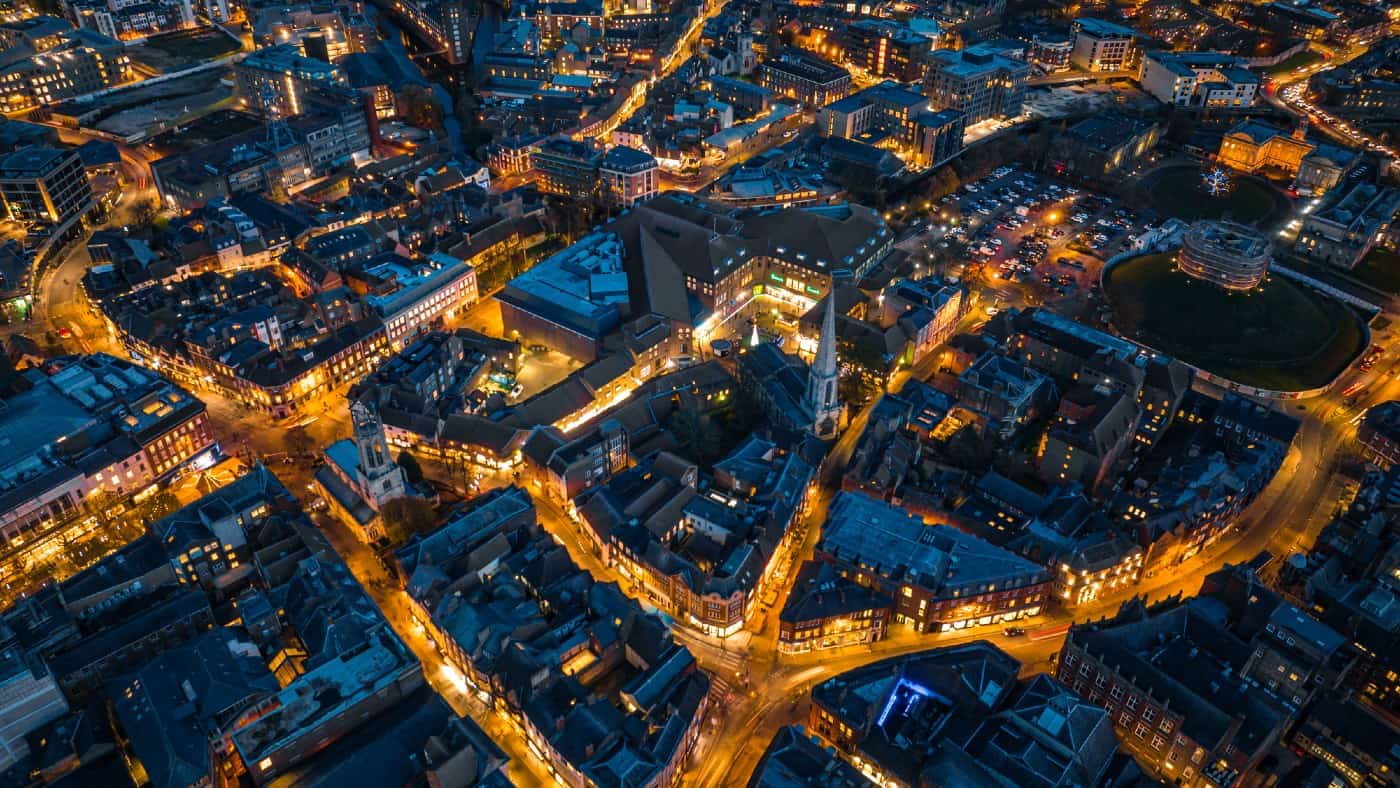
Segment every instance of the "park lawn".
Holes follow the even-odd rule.
[[[1375,248],[1349,273],[1352,277],[1377,289],[1393,295],[1400,295],[1400,253]]]
[[[1261,288],[1249,293],[1233,293],[1175,270],[1173,253],[1142,257],[1119,265],[1110,272],[1105,288],[1114,310],[1114,323],[1124,334],[1166,354],[1245,385],[1274,390],[1306,390],[1327,384],[1357,357],[1367,344],[1361,320],[1347,307],[1279,276],[1270,277]]]
[[[1148,185],[1148,199],[1159,213],[1187,220],[1227,218],[1245,224],[1255,223],[1267,218],[1275,212],[1283,198],[1257,179],[1235,177],[1230,193],[1222,197],[1212,197],[1201,190],[1201,170],[1188,166],[1161,173]]]

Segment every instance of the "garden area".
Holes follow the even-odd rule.
[[[1246,293],[1232,292],[1176,270],[1173,253],[1144,256],[1122,263],[1107,274],[1104,290],[1112,306],[1114,325],[1126,336],[1173,357],[1247,386],[1280,391],[1308,390],[1328,384],[1365,349],[1367,340],[1363,323],[1350,308],[1280,276],[1270,276],[1260,288]]]
[[[1144,185],[1147,203],[1160,214],[1190,221],[1201,219],[1227,219],[1247,225],[1269,226],[1287,213],[1290,204],[1283,194],[1263,180],[1252,176],[1232,176],[1228,190],[1218,195],[1208,194],[1203,185],[1203,169],[1195,165],[1181,165],[1164,168],[1148,175]]]

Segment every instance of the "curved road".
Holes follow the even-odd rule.
[[[1363,408],[1400,395],[1392,364],[1386,371],[1344,374],[1334,391],[1362,378],[1380,382],[1372,393],[1347,409],[1339,395],[1330,394],[1288,407],[1304,420],[1280,472],[1248,507],[1236,523],[1236,531],[1172,571],[1145,580],[1127,592],[1072,611],[1054,610],[1027,628],[1052,632],[1077,620],[1082,621],[1113,615],[1123,602],[1138,594],[1153,602],[1176,595],[1191,596],[1197,592],[1205,576],[1228,563],[1244,563],[1266,549],[1278,557],[1308,547],[1330,517],[1341,496],[1343,484],[1336,474],[1344,450],[1355,432],[1349,421]],[[1036,641],[1026,637],[1005,637],[995,626],[954,633],[918,635],[906,628],[894,628],[890,639],[876,644],[772,660],[772,645],[777,615],[771,615],[769,625],[750,642],[749,686],[755,688],[729,706],[722,720],[706,729],[685,782],[693,787],[744,784],[779,727],[805,720],[811,687],[845,671],[885,658],[982,639],[990,640],[1021,661],[1025,673],[1045,672],[1064,639],[1062,633]],[[837,462],[848,454],[867,411],[862,412],[832,453]],[[714,661],[714,648],[687,640],[704,663]],[[822,495],[829,498],[833,487],[827,486]],[[815,541],[815,526],[808,542]]]

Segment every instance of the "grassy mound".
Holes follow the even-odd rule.
[[[1121,264],[1109,272],[1104,289],[1113,307],[1114,323],[1121,332],[1162,352],[1245,385],[1274,390],[1304,390],[1322,386],[1334,379],[1365,347],[1365,332],[1361,321],[1348,307],[1279,276],[1271,276],[1261,287],[1248,293],[1232,292],[1180,272],[1174,266],[1175,253],[1145,256]]]

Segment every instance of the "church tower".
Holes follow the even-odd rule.
[[[354,401],[350,407],[354,441],[359,457],[356,481],[362,496],[376,512],[386,501],[406,495],[406,480],[402,469],[391,457],[384,435],[382,423],[375,409],[364,401]]]
[[[836,356],[835,305],[834,287],[828,294],[818,346],[810,369],[806,400],[813,415],[812,431],[818,438],[829,439],[836,437],[840,425],[842,410],[837,393],[839,374]]]

